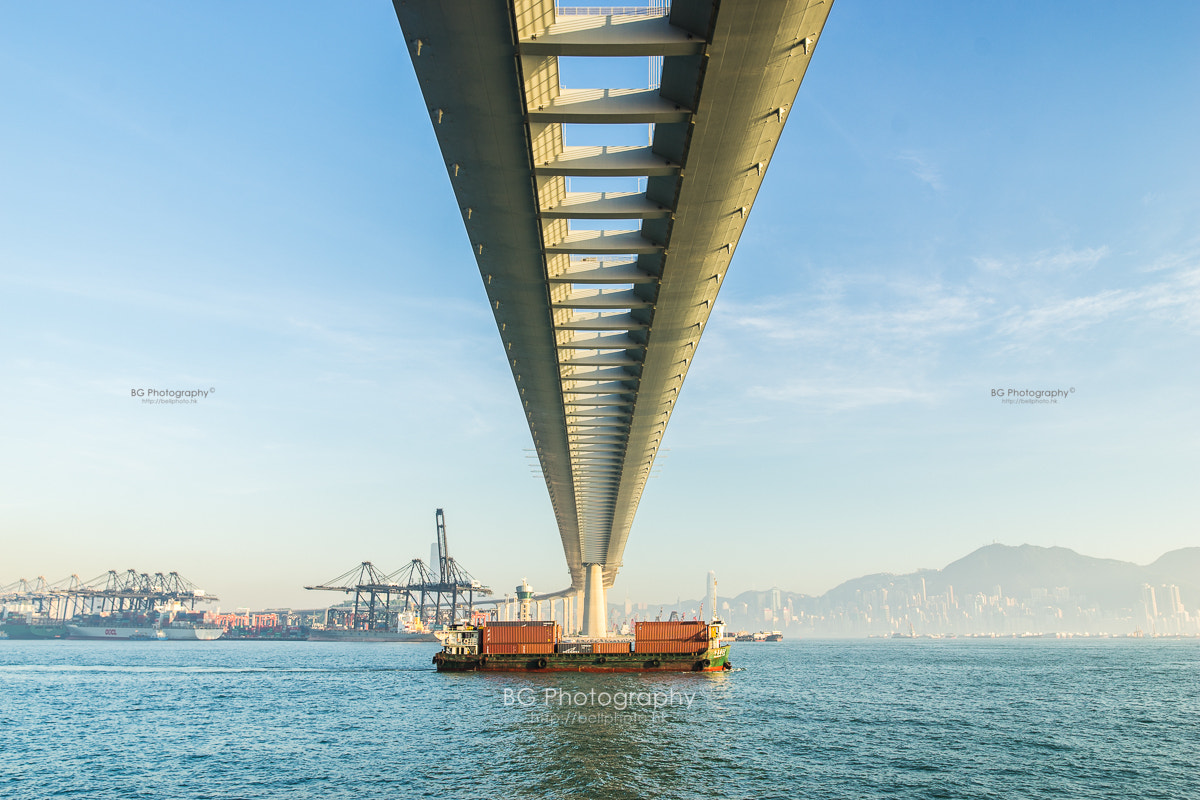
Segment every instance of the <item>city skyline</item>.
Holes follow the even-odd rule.
[[[367,559],[393,570],[428,553],[435,507],[446,509],[451,551],[476,577],[502,592],[524,578],[548,592],[568,584],[546,489],[525,458],[531,443],[391,6],[298,4],[285,16],[256,4],[180,7],[5,3],[0,6],[0,101],[18,123],[0,129],[0,496],[0,582],[120,569],[177,570],[239,606],[303,605],[303,588]],[[1200,163],[1188,132],[1200,126],[1193,94],[1200,63],[1187,35],[1200,10],[1153,7],[1122,21],[1082,3],[1035,9],[857,6],[835,6],[725,284],[641,505],[613,596],[688,596],[712,568],[726,587],[801,584],[814,594],[860,574],[926,568],[991,541],[1053,545],[1138,563],[1198,542],[1197,334],[1200,330]],[[193,405],[148,405],[135,391],[206,391]],[[1007,405],[1008,391],[1063,391],[1055,404]]]

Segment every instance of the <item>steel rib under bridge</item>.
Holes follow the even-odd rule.
[[[553,0],[393,0],[517,387],[553,505],[572,581],[570,592],[585,591],[584,627],[591,636],[603,632],[604,589],[613,584],[645,484],[705,325],[825,22],[833,0],[677,0],[667,9],[599,9],[600,13],[557,12]],[[657,88],[599,87],[567,90],[559,85],[560,59],[573,57],[656,58],[662,66]],[[572,146],[564,143],[564,125],[608,125],[653,124],[650,145]],[[637,191],[570,192],[570,177],[639,179]],[[597,220],[612,220],[613,230],[583,230]]]

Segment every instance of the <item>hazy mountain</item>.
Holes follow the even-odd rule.
[[[1146,568],[1155,578],[1153,582],[1179,585],[1182,591],[1185,585],[1194,587],[1200,580],[1200,547],[1191,547],[1177,550],[1166,553]]]
[[[839,603],[852,602],[857,592],[906,587],[913,592],[918,592],[923,577],[927,595],[942,595],[952,586],[957,597],[978,594],[1028,598],[1035,589],[1067,588],[1070,594],[1105,609],[1130,608],[1141,600],[1143,585],[1173,584],[1179,586],[1185,604],[1192,606],[1200,603],[1200,547],[1173,551],[1144,566],[1122,561],[1085,556],[1067,548],[1026,545],[1016,546],[993,544],[981,548],[939,570],[924,570],[902,575],[884,574],[870,575],[848,581],[827,592],[822,598]]]
[[[884,590],[892,607],[905,604],[896,594],[909,597],[921,595],[921,578],[927,597],[945,596],[952,586],[958,604],[965,604],[972,595],[1001,596],[1037,606],[1042,601],[1030,601],[1036,589],[1052,594],[1064,588],[1071,599],[1067,606],[1094,607],[1106,614],[1140,613],[1145,583],[1157,588],[1165,584],[1178,585],[1185,608],[1193,610],[1200,606],[1200,546],[1168,552],[1149,565],[1085,556],[1067,548],[992,544],[981,548],[940,569],[927,569],[905,574],[872,574],[849,580],[818,597],[778,589],[745,591],[733,598],[721,597],[721,602],[729,602],[735,627],[762,627],[766,622],[763,610],[788,607],[811,614],[827,614],[836,609],[859,607],[873,595],[872,603],[882,606]],[[677,604],[663,604],[664,611],[696,612],[701,600],[687,600]],[[651,618],[658,613],[658,606],[648,610]]]

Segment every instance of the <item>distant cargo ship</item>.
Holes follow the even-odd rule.
[[[168,640],[203,641],[212,641],[222,637],[225,632],[224,627],[211,621],[212,617],[198,611],[176,611],[159,617],[159,626]]]
[[[180,621],[176,621],[163,625],[160,629],[168,640],[211,641],[222,637],[224,630],[221,626],[212,623]]]
[[[7,616],[0,630],[4,638],[15,640],[50,639],[65,638],[68,634],[64,625],[60,622],[45,619],[31,618],[17,614]]]
[[[221,637],[225,631],[222,627],[206,620],[203,612],[176,612],[166,613],[150,612],[146,614],[102,615],[89,615],[68,621],[65,626],[70,638],[112,640],[147,640],[212,641]]]
[[[478,627],[458,623],[438,633],[445,647],[432,658],[439,671],[654,672],[722,671],[731,669],[728,644],[721,644],[724,624],[717,620],[711,624],[701,621],[637,622],[633,639],[562,639],[558,623],[539,621],[525,622],[493,623]]]
[[[71,638],[115,640],[164,640],[168,638],[166,633],[153,623],[140,623],[128,620],[110,619],[94,623],[90,621],[82,624],[69,623],[65,626]]]
[[[367,642],[375,643],[382,642],[434,642],[439,641],[433,632],[397,631],[377,630],[373,631],[334,629],[313,629],[309,631],[308,641]]]
[[[736,641],[741,642],[777,642],[782,641],[784,635],[779,631],[765,632],[767,631],[760,631],[755,633],[742,632],[736,635]]]

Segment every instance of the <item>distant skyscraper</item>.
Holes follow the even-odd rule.
[[[1184,609],[1181,599],[1179,587],[1176,585],[1164,585],[1162,588],[1164,592],[1163,602],[1166,607],[1163,612],[1174,616],[1178,616],[1182,614]]]
[[[430,571],[435,582],[440,582],[440,561],[437,541],[431,544],[431,550],[429,564]]]
[[[709,571],[707,577],[707,591],[705,604],[709,619],[715,619],[719,616],[716,603],[717,597],[717,583],[716,576],[714,571]]]
[[[1154,587],[1144,583],[1143,588],[1143,602],[1145,610],[1145,615],[1150,626],[1153,627],[1158,616],[1158,607],[1156,595]]]

